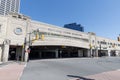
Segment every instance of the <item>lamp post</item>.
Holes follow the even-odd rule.
[[[89,42],[90,54],[87,56],[92,57],[92,46],[93,48],[92,42],[91,33],[89,33]]]
[[[24,59],[24,56],[26,43],[26,38],[25,36],[24,42],[22,46],[22,51],[21,60],[23,63]]]
[[[100,43],[100,54],[99,54],[101,58],[101,41]]]
[[[22,53],[21,60],[23,63],[24,59],[26,49],[25,51],[26,47],[27,44],[29,49],[31,45],[31,38],[30,40],[31,36],[32,33],[26,33],[29,34],[29,39],[28,43],[25,36],[24,41],[24,42],[22,46]]]
[[[30,40],[31,34],[32,33],[28,33],[29,35],[29,41],[26,40],[26,38],[25,36],[24,42],[22,46],[22,52],[21,61],[23,62],[25,60],[24,57],[26,52],[29,47],[30,50],[31,42],[31,38]],[[28,47],[25,46],[29,45],[28,46]],[[26,48],[27,48],[27,49],[26,50]],[[28,54],[28,56],[29,56],[29,55]]]
[[[29,43],[28,41],[29,45],[29,49],[32,44],[31,36],[32,32],[31,32],[27,34],[29,34]]]
[[[32,32],[26,34],[29,35],[28,38],[26,38],[27,36],[26,35],[24,41],[23,45],[22,45],[22,56],[21,56],[21,61],[23,62],[23,61],[27,61],[27,58],[29,58],[29,55],[28,52],[25,52],[28,51],[28,48],[30,50],[30,47],[32,45],[32,41],[38,40],[39,39],[39,35],[38,34],[39,31],[38,30],[32,31]],[[37,32],[35,33],[35,39],[31,40],[31,34],[33,34],[34,32]],[[27,41],[27,39],[29,40]],[[26,55],[26,54],[28,54],[28,55]],[[25,53],[27,53],[25,54]],[[26,55],[26,56],[25,55]],[[27,56],[27,57],[26,57]],[[24,58],[25,57],[25,58]]]
[[[88,45],[90,46],[90,57],[92,57],[92,44]]]

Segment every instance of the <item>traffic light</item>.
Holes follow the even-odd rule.
[[[44,40],[44,34],[41,35],[41,40]]]
[[[35,39],[36,40],[40,39],[39,38],[39,34],[37,32]]]
[[[92,48],[92,44],[89,44],[90,48]]]

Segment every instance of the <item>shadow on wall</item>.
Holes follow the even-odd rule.
[[[77,78],[80,80],[94,80],[96,79],[92,79],[79,76],[71,75],[67,75],[68,77]]]

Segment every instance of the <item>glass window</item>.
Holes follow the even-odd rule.
[[[20,28],[16,28],[14,32],[16,32],[14,33],[18,35],[22,34],[22,29]]]

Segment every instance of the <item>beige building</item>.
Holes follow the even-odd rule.
[[[0,62],[6,62],[9,60],[18,60],[27,61],[28,55],[28,50],[27,50],[30,46],[31,51],[29,55],[30,59],[52,58],[74,57],[88,57],[95,56],[93,57],[110,56],[119,56],[120,54],[120,42],[116,41],[118,40],[113,40],[101,37],[95,35],[95,33],[90,33],[92,32],[86,33],[82,32],[65,28],[60,27],[32,20],[28,17],[21,14],[11,14],[7,16],[0,16]]]

